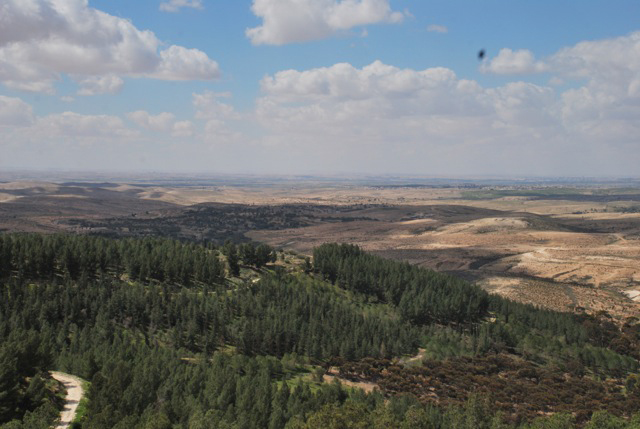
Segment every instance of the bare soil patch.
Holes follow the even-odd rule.
[[[338,374],[338,368],[331,368],[327,373],[323,375],[323,383],[333,383],[336,379],[344,386],[361,389],[368,393],[370,393],[377,389],[379,390],[379,386],[375,383],[368,381],[363,380],[355,381],[344,378],[341,378]]]

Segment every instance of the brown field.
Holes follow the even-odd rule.
[[[548,186],[535,188],[523,186],[497,187],[366,186],[357,184],[303,182],[289,182],[252,185],[189,185],[173,186],[150,184],[58,184],[38,182],[18,182],[0,183],[0,231],[43,231],[108,232],[118,235],[153,233],[199,239],[223,239],[210,230],[223,228],[232,237],[244,237],[307,254],[323,242],[345,242],[357,244],[374,253],[462,276],[476,282],[486,289],[518,300],[561,310],[607,311],[618,319],[640,314],[640,209],[640,189],[616,189],[600,187],[570,189]],[[238,217],[240,210],[245,223],[228,225],[219,219],[225,216]],[[263,212],[251,212],[263,206],[272,207],[266,220]]]

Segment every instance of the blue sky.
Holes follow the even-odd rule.
[[[342,173],[443,175],[636,176],[640,154],[640,31],[638,1],[481,1],[339,0],[3,0],[0,4],[0,169],[135,171],[171,171],[207,173],[328,174]],[[476,57],[481,48],[488,54],[482,63]]]

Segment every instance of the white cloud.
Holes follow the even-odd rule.
[[[547,70],[547,66],[542,62],[536,61],[532,52],[526,49],[514,51],[508,48],[504,48],[499,51],[497,56],[481,66],[481,71],[499,74],[526,74],[543,72]]]
[[[418,71],[410,69],[400,69],[377,61],[360,69],[344,63],[325,68],[302,71],[289,70],[280,72],[272,77],[265,77],[261,84],[264,96],[258,100],[258,117],[264,126],[277,132],[310,133],[321,138],[329,134],[359,142],[392,140],[397,141],[434,136],[450,139],[461,133],[466,125],[476,123],[479,117],[490,115],[493,107],[488,99],[490,95],[475,82],[458,79],[453,71],[445,68],[434,68]]]
[[[432,24],[427,27],[427,31],[430,32],[434,32],[444,34],[448,33],[448,29],[447,27],[443,25]]]
[[[243,119],[242,115],[231,105],[223,101],[223,100],[232,98],[232,94],[228,92],[218,93],[211,91],[206,91],[201,94],[193,93],[193,104],[196,110],[195,118],[204,121],[203,133],[199,137],[204,141],[216,144],[225,144],[241,142],[243,138],[242,132],[232,129],[239,119]],[[245,132],[249,121],[246,117],[240,126]]]
[[[0,127],[6,126],[11,127],[18,127],[31,125],[34,121],[33,111],[31,106],[20,99],[0,95]]]
[[[195,126],[193,122],[189,120],[176,121],[174,113],[164,112],[156,115],[152,115],[146,111],[141,110],[126,114],[128,118],[139,126],[145,129],[158,132],[170,133],[171,137],[193,137],[195,134]]]
[[[261,83],[263,95],[257,102],[257,118],[268,133],[263,141],[302,159],[311,159],[346,171],[361,168],[432,173],[489,172],[493,169],[510,174],[599,174],[599,159],[607,159],[607,174],[631,171],[640,154],[637,148],[629,150],[640,134],[640,102],[628,94],[621,98],[610,98],[615,92],[606,92],[594,76],[585,87],[561,92],[552,87],[523,82],[511,82],[495,88],[484,88],[476,82],[458,78],[452,70],[440,67],[423,70],[401,69],[377,61],[360,69],[346,63],[304,71],[286,70],[264,78]],[[610,170],[617,162],[622,170]],[[630,86],[619,82],[620,89]]]
[[[562,49],[550,57],[549,62],[553,70],[564,75],[581,78],[596,78],[600,79],[607,77],[612,80],[622,80],[629,82],[637,78],[640,68],[640,31],[624,36],[615,38],[592,41],[583,41],[573,46]]]
[[[571,130],[585,140],[618,141],[637,142],[637,135],[640,135],[640,123],[637,119],[640,115],[640,32],[635,32],[628,35],[615,38],[592,41],[585,41],[559,51],[548,59],[551,69],[565,80],[575,79],[584,82],[584,86],[568,90],[562,94],[562,106],[561,113],[563,120]]]
[[[173,124],[172,129],[172,137],[192,137],[195,133],[194,126],[193,122],[188,120],[183,121],[178,121]]]
[[[64,112],[59,114],[53,114],[38,118],[36,122],[30,131],[31,136],[37,136],[41,138],[64,137],[80,142],[96,142],[104,139],[120,141],[138,136],[137,132],[127,128],[121,118],[115,116],[105,115],[85,115],[72,112]]]
[[[103,76],[93,76],[79,80],[80,90],[78,91],[78,95],[87,96],[102,94],[114,94],[119,92],[122,88],[124,84],[123,79],[115,75],[107,75]]]
[[[528,50],[520,50],[514,51],[507,48],[501,49],[498,55],[480,67],[482,71],[500,74],[519,74],[543,72],[549,72],[554,73],[562,77],[554,76],[555,80],[559,82],[568,79],[585,79],[591,82],[596,81],[601,82],[608,81],[617,86],[622,84],[621,91],[630,95],[640,89],[640,31],[628,35],[614,38],[591,41],[584,41],[572,46],[563,48],[543,61],[536,61],[532,52]]]
[[[261,88],[269,100],[285,104],[289,103],[308,102],[349,104],[358,101],[368,102],[375,99],[378,110],[388,106],[393,107],[384,113],[394,117],[414,108],[424,112],[449,112],[461,109],[454,103],[471,103],[477,107],[478,103],[473,94],[478,90],[477,85],[468,81],[458,79],[452,70],[440,67],[417,71],[410,69],[401,69],[376,61],[362,69],[358,69],[347,63],[340,63],[330,67],[303,71],[289,70],[278,72],[274,77],[266,76],[261,83]],[[453,93],[457,93],[455,99],[447,98]]]
[[[174,168],[174,159],[181,159],[185,168],[220,168],[228,172],[243,168],[274,172],[397,172],[433,174],[544,174],[561,175],[638,174],[640,122],[640,35],[634,33],[624,37],[577,44],[543,59],[553,85],[539,85],[523,81],[510,82],[494,87],[484,87],[477,82],[461,78],[448,68],[413,69],[396,67],[377,61],[361,68],[345,63],[307,70],[284,70],[263,78],[255,112],[239,113],[233,106],[230,93],[203,92],[193,94],[194,118],[177,121],[172,113],[151,114],[145,111],[133,112],[126,116],[138,126],[113,116],[91,116],[68,112],[34,119],[30,106],[18,99],[0,98],[0,144],[19,148],[5,151],[1,161],[10,166],[36,152],[45,166],[59,152],[59,166],[76,157],[76,148],[84,147],[87,160],[104,166],[103,155],[115,160],[126,158],[134,167],[137,159],[146,159],[150,168],[159,165]],[[543,61],[511,51],[501,70],[531,70]],[[46,156],[39,152],[41,142],[52,142]],[[165,132],[162,137],[140,129]],[[135,151],[137,158],[121,156]],[[100,147],[100,159],[92,153]],[[218,144],[226,144],[223,151],[216,149]]]
[[[209,80],[218,78],[220,75],[218,64],[212,60],[202,51],[195,49],[189,49],[179,46],[173,45],[160,53],[160,63],[154,71],[145,74],[146,76],[158,79],[179,81],[180,80]]]
[[[157,115],[152,115],[145,111],[141,110],[127,114],[128,118],[139,126],[146,129],[154,131],[168,131],[173,128],[175,119],[175,114],[164,112]]]
[[[485,90],[496,115],[491,126],[495,128],[509,128],[539,134],[544,133],[548,135],[554,131],[558,131],[560,126],[558,119],[554,117],[556,100],[557,95],[553,89],[523,82],[513,82],[497,88]]]
[[[165,1],[160,4],[159,9],[166,12],[177,12],[183,8],[203,9],[202,0],[168,0],[170,1]]]
[[[161,44],[153,32],[136,28],[130,21],[103,12],[88,6],[87,0],[5,0],[0,6],[0,81],[9,87],[24,90],[49,93],[54,93],[54,84],[61,79],[62,74],[72,75],[80,81],[99,76],[143,76],[170,80],[193,79],[211,80],[219,76],[218,64],[201,51],[174,46],[159,51]]]
[[[554,76],[549,79],[549,84],[555,86],[559,86],[564,84],[565,82],[565,81],[557,76]]]
[[[640,115],[640,32],[635,32],[628,35],[614,38],[581,42],[573,46],[566,47],[545,59],[544,63],[536,60],[530,51],[523,50],[514,52],[508,49],[501,50],[498,56],[482,66],[480,70],[504,74],[546,71],[554,74],[549,81],[551,85],[562,85],[572,83],[581,85],[557,95],[553,114],[562,122],[565,134],[586,144],[602,145],[608,142],[630,142],[637,143],[636,136],[640,134],[640,123],[637,119]],[[534,112],[529,112],[529,116],[534,116]]]
[[[196,93],[192,94],[193,100],[193,104],[196,109],[196,118],[201,119],[238,119],[240,114],[230,105],[219,100],[226,99],[231,98],[231,93],[227,92],[222,93],[218,93],[211,91],[206,91],[200,94]]]
[[[325,147],[325,156],[331,153],[352,162],[360,156],[367,165],[405,165],[407,170],[420,171],[420,154],[427,157],[421,164],[432,169],[445,164],[458,171],[464,167],[474,172],[493,165],[501,171],[552,174],[634,174],[634,162],[640,161],[637,138],[640,131],[640,32],[623,37],[580,43],[562,50],[543,61],[537,61],[531,52],[504,50],[485,66],[485,71],[500,73],[529,73],[545,71],[555,74],[551,81],[557,84],[578,83],[577,87],[566,90],[524,82],[511,82],[495,88],[483,88],[476,82],[458,78],[453,71],[442,68],[421,70],[401,69],[377,62],[359,69],[347,63],[304,71],[286,70],[264,78],[261,84],[263,95],[257,102],[257,117],[270,134],[265,140],[270,144],[284,145],[288,151],[296,151],[290,141],[308,148]],[[429,161],[433,155],[444,160],[440,164]],[[316,159],[323,159],[318,149],[312,156]]]
[[[252,12],[263,20],[262,25],[254,28],[246,29],[246,35],[254,45],[266,44],[275,45],[302,42],[327,38],[336,33],[360,26],[381,23],[399,23],[404,19],[404,13],[392,11],[388,0],[253,0]]]

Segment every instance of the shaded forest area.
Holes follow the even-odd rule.
[[[238,242],[248,241],[244,233],[253,230],[277,230],[303,227],[322,222],[347,222],[359,220],[372,220],[365,217],[345,214],[357,209],[361,210],[367,207],[366,205],[351,206],[342,206],[291,204],[269,206],[234,204],[224,204],[204,203],[185,208],[154,211],[127,217],[119,217],[104,219],[66,219],[65,224],[108,237],[144,237],[151,236],[212,242],[220,244],[227,240]]]
[[[35,428],[35,417],[44,425],[53,419],[52,402],[44,399],[45,390],[31,386],[46,381],[48,370],[59,369],[90,380],[87,414],[81,428],[420,428],[505,428],[640,427],[640,418],[631,416],[640,410],[640,380],[637,375],[640,328],[634,319],[619,327],[606,318],[545,311],[497,297],[456,278],[370,255],[351,245],[324,245],[315,250],[313,265],[285,266],[269,247],[250,245],[205,246],[155,238],[117,240],[90,236],[0,235],[0,422],[3,429]],[[320,383],[324,372],[336,365],[343,379],[366,380],[379,387],[371,394],[336,384]],[[248,270],[259,277],[242,277]]]

